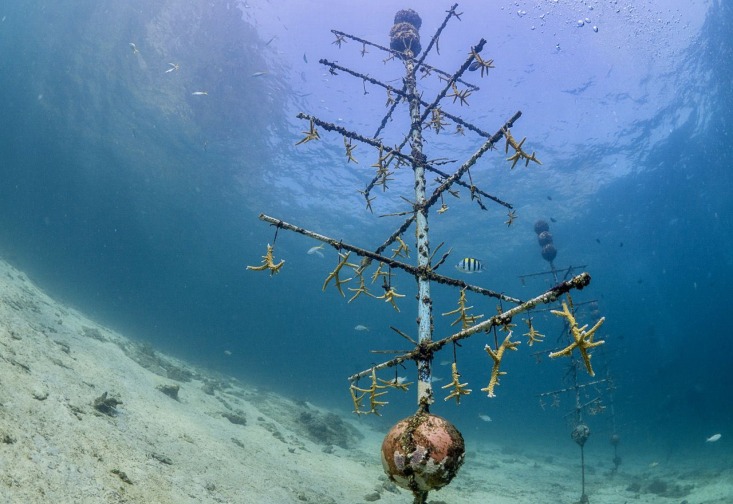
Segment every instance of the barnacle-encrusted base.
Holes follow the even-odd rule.
[[[392,481],[403,488],[422,492],[436,490],[450,483],[464,461],[465,447],[463,437],[453,424],[439,416],[422,413],[400,420],[389,432],[382,443],[382,462],[385,471]]]

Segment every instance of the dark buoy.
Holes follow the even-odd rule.
[[[397,24],[405,22],[410,24],[414,26],[417,31],[421,28],[421,19],[417,12],[411,9],[404,9],[397,12],[394,19],[394,24]]]
[[[534,229],[535,233],[539,235],[543,232],[549,231],[549,225],[546,221],[542,220],[538,220],[534,225]]]
[[[417,56],[421,50],[419,31],[421,24],[421,17],[413,10],[407,9],[396,12],[394,24],[390,31],[390,48],[401,53],[412,52],[411,57]]]
[[[549,243],[542,248],[541,254],[544,260],[551,262],[555,259],[557,254],[557,250],[552,243]]]
[[[553,242],[552,234],[548,231],[544,231],[538,234],[538,241],[540,246],[543,247],[549,244],[552,244]]]
[[[582,448],[590,435],[590,429],[587,425],[583,424],[578,424],[571,433],[571,438]]]

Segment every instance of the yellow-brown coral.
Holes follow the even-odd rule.
[[[512,170],[520,159],[525,159],[525,166],[528,166],[529,162],[532,161],[541,165],[541,161],[537,159],[534,152],[530,155],[521,148],[526,140],[526,137],[518,142],[512,136],[508,128],[503,128],[503,132],[506,139],[505,153],[508,153],[508,148],[511,146],[516,152],[508,158],[507,161],[512,161]]]
[[[593,341],[593,336],[596,331],[605,321],[605,317],[603,317],[588,331],[586,332],[587,324],[579,328],[575,318],[568,308],[567,303],[562,303],[563,311],[552,310],[553,314],[563,317],[567,320],[570,327],[570,331],[574,341],[565,348],[559,351],[550,353],[548,357],[553,358],[567,355],[571,355],[573,349],[577,347],[584,362],[590,376],[595,376],[590,361],[591,356],[588,354],[588,350],[594,347],[604,344],[605,340]]]
[[[398,312],[400,311],[396,303],[395,298],[402,298],[406,295],[398,294],[395,288],[390,286],[389,288],[385,288],[385,293],[381,296],[376,297],[376,299],[383,299],[392,305],[394,309]]]
[[[269,244],[267,246],[267,251],[265,256],[262,256],[263,260],[263,264],[259,266],[247,266],[246,269],[249,270],[260,271],[269,270],[272,275],[277,274],[284,264],[285,260],[281,260],[279,263],[275,263],[274,260],[273,253],[274,247]]]
[[[345,295],[341,287],[341,285],[349,282],[353,277],[343,280],[339,279],[339,275],[343,266],[347,266],[353,269],[357,269],[358,265],[348,262],[350,252],[345,254],[339,253],[340,260],[335,268],[327,277],[322,287],[324,292],[329,282],[333,279],[338,292],[345,297]]]
[[[485,350],[490,356],[494,362],[492,368],[490,381],[487,387],[480,389],[484,392],[487,392],[488,397],[495,397],[494,389],[499,383],[499,377],[507,373],[500,370],[500,364],[505,352],[507,349],[516,351],[520,342],[511,342],[512,332],[510,332],[496,351],[495,351],[488,345],[485,346]]]
[[[534,327],[531,318],[525,320],[528,326],[528,332],[523,335],[527,336],[529,340],[528,342],[529,346],[533,346],[534,342],[541,342],[545,336],[537,331]]]
[[[469,315],[468,312],[473,306],[466,307],[466,301],[465,288],[461,290],[457,309],[441,314],[444,316],[459,314],[459,317],[451,323],[451,326],[455,325],[460,322],[463,330],[475,324],[477,320],[483,317],[483,315]]]
[[[452,382],[440,388],[444,389],[453,388],[453,391],[443,400],[447,401],[455,397],[457,404],[460,404],[460,397],[463,395],[467,395],[471,393],[471,389],[467,389],[467,383],[460,383],[460,375],[457,371],[457,366],[456,362],[452,362]]]
[[[378,408],[385,406],[389,402],[377,399],[386,394],[386,389],[391,387],[400,388],[403,390],[407,390],[407,384],[398,383],[397,379],[392,382],[388,382],[381,380],[386,385],[379,385],[376,375],[376,371],[373,367],[371,375],[371,386],[365,389],[358,387],[353,383],[350,386],[350,392],[354,406],[354,413],[359,414],[373,414],[380,416]],[[368,396],[369,398],[369,410],[363,409],[363,399]]]

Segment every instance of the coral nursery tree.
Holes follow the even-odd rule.
[[[509,211],[506,224],[511,225],[516,217],[513,206],[473,185],[470,170],[478,160],[502,141],[509,165],[541,163],[535,154],[524,150],[525,139],[516,141],[510,130],[522,115],[518,111],[492,134],[442,109],[443,101],[450,100],[467,106],[469,96],[480,89],[462,78],[467,70],[484,78],[494,66],[493,60],[482,55],[486,41],[482,39],[468,51],[464,63],[452,74],[428,64],[426,58],[437,50],[439,38],[451,20],[461,20],[456,3],[448,11],[444,20],[423,51],[419,33],[421,18],[410,9],[397,12],[390,34],[390,45],[386,47],[340,31],[332,30],[338,47],[348,41],[356,42],[365,53],[368,48],[384,51],[388,62],[400,63],[405,67],[402,85],[393,86],[328,60],[319,60],[333,75],[347,74],[387,93],[387,111],[375,134],[366,136],[305,113],[297,115],[309,125],[298,145],[320,140],[319,129],[343,136],[347,160],[352,161],[355,146],[362,143],[375,151],[373,178],[361,192],[368,210],[372,210],[374,189],[387,190],[388,182],[398,177],[413,177],[414,194],[404,197],[411,205],[401,214],[405,219],[384,242],[372,249],[341,241],[261,213],[260,220],[275,226],[275,239],[280,229],[298,233],[320,241],[334,248],[338,254],[337,264],[325,279],[322,288],[334,287],[345,298],[344,285],[351,301],[362,296],[382,300],[398,311],[406,295],[397,291],[393,279],[398,275],[411,275],[417,282],[417,340],[397,328],[397,333],[410,342],[412,349],[349,377],[351,396],[356,414],[377,414],[386,403],[384,396],[390,389],[406,390],[410,384],[397,378],[385,379],[379,377],[380,372],[409,361],[417,365],[417,411],[399,422],[386,434],[382,447],[382,460],[385,471],[394,482],[412,492],[416,503],[426,503],[429,491],[441,489],[453,479],[464,460],[464,439],[451,422],[429,412],[435,397],[431,376],[431,365],[435,353],[475,334],[493,334],[493,343],[484,346],[492,364],[487,386],[481,389],[491,398],[502,374],[501,365],[505,352],[517,350],[521,342],[513,337],[513,318],[541,304],[553,302],[572,289],[582,289],[591,281],[588,273],[581,273],[528,300],[522,300],[441,274],[437,270],[449,257],[450,251],[438,255],[441,245],[431,251],[428,226],[430,215],[448,210],[444,197],[465,192],[484,211],[487,204],[499,204]],[[458,133],[475,135],[482,141],[474,154],[450,172],[444,171],[446,162],[429,159],[423,151],[423,131],[429,129],[439,132],[453,124]],[[459,290],[458,308],[446,313],[457,317],[453,325],[461,324],[461,331],[434,340],[432,283],[451,285]],[[557,356],[577,351],[586,356],[589,349],[601,343],[593,341],[593,333],[603,319],[588,331],[562,312],[557,312],[572,325],[575,340]],[[471,314],[466,292],[495,298],[511,307],[483,320],[483,315]],[[390,120],[398,111],[409,114],[409,131],[400,135],[397,144],[390,145],[381,139]],[[443,387],[447,392],[445,399],[459,399],[472,391],[460,379],[454,350],[451,383]],[[258,266],[247,266],[250,270],[269,271],[271,275],[282,271],[285,260],[275,260],[275,240]],[[440,90],[430,102],[425,102],[417,84],[417,75],[439,79]],[[409,263],[407,236],[415,236],[416,264]],[[526,335],[532,341],[538,339],[539,333],[532,328]]]

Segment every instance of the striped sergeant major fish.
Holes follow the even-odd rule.
[[[468,274],[475,273],[479,273],[483,271],[484,267],[481,261],[477,259],[471,257],[467,257],[463,259],[455,266],[457,270]]]

